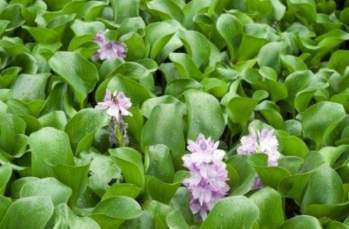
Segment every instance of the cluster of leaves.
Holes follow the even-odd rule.
[[[349,1],[319,0],[108,0],[101,1],[66,0],[0,0],[0,229],[81,228],[91,229],[106,228],[160,228],[183,229],[192,227],[205,229],[258,228],[330,228],[349,228],[349,116],[349,52],[346,47],[349,36]],[[180,184],[187,174],[181,165],[187,139],[195,139],[199,132],[221,142],[220,147],[227,152],[226,162],[229,173],[230,195],[217,203],[203,223],[192,215],[188,206],[188,193]],[[109,144],[109,116],[93,108],[97,101],[102,101],[106,89],[122,91],[133,101],[132,116],[126,118],[129,128],[130,146],[116,148]],[[248,158],[236,155],[236,147],[241,136],[247,132],[249,125],[268,125],[275,128],[283,156],[278,167],[267,167],[265,156],[255,155]],[[106,31],[109,39],[122,41],[128,48],[127,58],[95,63],[91,58],[98,48],[93,40],[97,31]],[[256,191],[250,191],[258,174],[265,187]]]

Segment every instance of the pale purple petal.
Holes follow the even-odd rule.
[[[227,185],[228,175],[225,164],[223,160],[225,153],[224,151],[218,149],[218,142],[214,142],[210,138],[206,139],[201,133],[195,141],[189,140],[187,148],[191,153],[183,156],[184,166],[190,170],[190,177],[183,181],[184,186],[186,187],[190,194],[190,207],[194,215],[197,214],[203,219],[205,219],[208,213],[213,207],[216,202],[227,194],[229,190],[229,186]]]
[[[254,131],[252,131],[249,135],[242,137],[240,141],[241,143],[237,150],[238,154],[244,155],[248,155],[256,152],[258,148],[258,144],[257,133]]]
[[[104,98],[103,102],[98,102],[96,109],[106,110],[106,113],[112,117],[118,122],[121,123],[121,118],[125,116],[132,116],[132,113],[129,112],[129,110],[132,106],[131,100],[122,92],[116,92],[112,93],[108,91],[107,91]]]
[[[117,42],[114,42],[113,44],[113,48],[119,59],[120,58],[125,58],[127,53],[127,50],[125,45],[121,43]]]
[[[255,180],[254,184],[253,189],[260,189],[263,185],[263,184],[260,178],[258,176]]]
[[[95,43],[98,44],[99,48],[93,57],[92,57],[94,61],[101,60],[111,60],[119,58],[125,58],[127,53],[127,49],[125,45],[121,43],[117,42],[108,41],[105,36],[105,33],[101,32],[98,32],[95,37]]]
[[[98,32],[95,37],[95,41],[100,47],[104,46],[107,42],[106,40],[105,33],[103,32]]]
[[[251,130],[248,136],[241,137],[240,144],[236,152],[241,155],[247,155],[257,153],[265,153],[268,157],[268,166],[278,166],[278,160],[281,156],[278,150],[278,141],[272,129],[264,128],[258,131],[256,130]]]
[[[107,113],[108,115],[116,118],[116,120],[119,120],[119,112],[120,114],[118,106],[114,105],[111,106],[109,106],[107,110]]]

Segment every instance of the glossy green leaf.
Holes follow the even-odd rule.
[[[24,198],[17,200],[10,205],[5,214],[0,224],[0,228],[4,228],[13,229],[17,228],[40,229],[44,229],[46,225],[53,213],[54,209],[53,203],[50,198],[41,196],[31,197]],[[18,221],[19,217],[21,220]]]
[[[260,229],[261,228],[279,228],[279,227],[284,221],[284,213],[282,198],[280,194],[276,191],[268,187],[262,189],[251,195],[250,199],[256,204],[260,211],[259,222]]]
[[[172,182],[174,175],[175,171],[171,155],[169,149],[164,145],[152,145],[154,146],[150,146],[146,152],[145,163],[147,168],[146,169],[146,173],[149,175],[156,177],[161,180],[165,182]]]
[[[110,198],[103,201],[98,204],[94,209],[92,213],[92,218],[103,228],[108,228],[119,227],[121,223],[125,220],[133,219],[136,218],[142,214],[142,210],[136,201],[128,197],[119,196],[119,197]]]
[[[212,137],[213,139],[217,139],[221,136],[223,132],[225,127],[225,123],[223,115],[222,110],[219,103],[216,98],[209,94],[203,92],[191,90],[184,94],[188,109],[188,138],[195,139],[201,133],[208,137]]]
[[[320,229],[322,228],[320,222],[315,218],[311,216],[303,215],[299,215],[301,216],[296,216],[286,221],[280,228],[283,229],[299,229],[303,228],[316,229]]]
[[[224,229],[241,227],[248,228],[253,228],[257,221],[259,216],[259,212],[258,208],[252,201],[245,197],[241,196],[234,197],[229,197],[222,199],[218,202],[216,204],[200,228],[204,229],[207,228],[213,229],[216,228],[220,228]]]
[[[72,118],[67,124],[65,128],[66,133],[68,134],[72,145],[78,153],[85,150],[88,150],[92,143],[93,142],[95,133],[100,129],[108,125],[110,120],[108,116],[104,113],[95,109],[89,108],[88,109],[84,109],[75,114]],[[87,144],[85,141],[87,138]]]
[[[120,148],[114,149],[109,151],[111,155],[116,161],[118,165],[121,169],[121,171],[127,182],[133,184],[137,185],[142,188],[143,187],[145,182],[144,171],[144,167],[142,162],[142,158],[139,152],[131,148],[123,147],[124,148]]]
[[[94,88],[99,77],[96,67],[86,59],[77,53],[71,52],[57,52],[54,56],[50,58],[49,63],[50,67],[68,83],[73,89],[78,102],[82,104],[86,97],[89,92]]]
[[[73,154],[71,149],[69,140],[68,136],[65,132],[50,127],[46,127],[30,135],[29,140],[29,145],[31,150],[32,164],[32,175],[40,177],[44,177],[51,176],[54,174],[52,170],[51,165],[65,164],[72,165],[73,163]]]
[[[170,149],[175,165],[178,166],[182,164],[181,157],[184,153],[185,142],[184,137],[184,123],[182,117],[183,113],[178,104],[170,103],[172,104],[161,104],[154,108],[148,120],[145,124],[142,131],[142,142],[143,146],[147,146],[159,144],[164,144]]]
[[[330,102],[322,102],[314,105],[310,107],[301,114],[300,118],[302,122],[303,126],[304,136],[313,140],[318,148],[321,145],[326,144],[326,139],[331,133],[337,124],[343,119],[345,115],[345,111],[342,105]],[[327,115],[322,115],[325,113]]]
[[[35,196],[46,196],[51,198],[52,202],[56,205],[60,204],[61,203],[67,203],[72,193],[72,190],[61,183],[54,178],[42,178],[44,179],[37,180],[31,181],[33,182],[28,182],[21,187],[20,196],[21,198]]]

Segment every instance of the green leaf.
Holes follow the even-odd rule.
[[[80,156],[90,162],[89,173],[89,186],[94,192],[100,196],[102,196],[108,187],[110,182],[114,180],[119,181],[121,178],[121,171],[116,162],[109,156],[104,155],[96,153],[91,153],[87,154],[83,154]]]
[[[349,63],[348,61],[349,53],[347,50],[336,50],[331,56],[328,65],[328,67],[334,69],[340,73],[342,73],[343,74]]]
[[[202,74],[191,58],[190,58],[188,54],[182,53],[171,53],[169,56],[170,59],[174,64],[181,78],[192,78],[197,80],[201,80],[203,78]]]
[[[86,190],[87,184],[87,177],[89,169],[89,165],[88,164],[86,165],[81,165],[77,166],[69,165],[58,165],[52,166],[52,168],[54,172],[54,176],[61,182],[72,189],[73,193],[71,198],[70,199],[70,204],[75,205],[78,199],[82,193]],[[70,175],[74,173],[74,176]]]
[[[47,178],[31,181],[33,182],[28,182],[24,184],[20,192],[20,196],[21,198],[34,196],[46,196],[51,198],[52,202],[56,205],[63,203],[67,203],[69,199],[72,194],[72,190],[68,187],[67,187],[55,179],[56,178],[51,178]]]
[[[41,177],[53,176],[53,171],[50,165],[64,164],[73,165],[73,154],[70,145],[69,138],[65,132],[50,127],[46,127],[36,132],[31,134],[28,141],[31,151],[32,175],[36,176]]]
[[[267,187],[262,189],[251,195],[250,199],[255,202],[255,203],[259,209],[260,210],[259,223],[260,228],[279,228],[279,227],[284,221],[284,212],[282,200],[281,195],[276,191],[271,188]]]
[[[130,79],[129,80],[129,75],[126,74],[124,75],[128,77],[124,77],[120,76],[114,77],[109,81],[107,88],[111,91],[120,91],[125,92],[125,93],[131,100],[134,105],[138,105],[142,104],[145,100],[151,97],[151,94],[149,90],[145,87],[139,83],[134,80]]]
[[[0,228],[15,229],[19,228],[38,229],[44,229],[46,225],[53,213],[54,209],[53,204],[50,198],[41,196],[32,197],[22,198],[15,201],[10,206],[7,210],[5,215],[0,223]]]
[[[181,42],[178,43],[178,38],[174,37],[174,35],[181,26],[180,23],[174,20],[169,20],[165,21],[150,23],[146,28],[145,32],[146,34],[145,39],[150,47],[150,57],[154,59],[164,59],[168,56],[170,52],[181,46]]]
[[[319,221],[314,217],[306,215],[299,215],[287,220],[283,225],[281,225],[280,229],[305,229],[303,228],[312,229],[322,229],[322,227]]]
[[[0,196],[0,223],[7,210],[11,204],[11,199],[3,196]]]
[[[121,147],[123,148],[112,149],[108,151],[111,155],[116,161],[118,165],[121,169],[123,175],[128,183],[134,184],[139,186],[139,187],[143,188],[145,183],[144,170],[143,161],[142,163],[142,158],[139,152],[131,148],[125,147]]]
[[[344,194],[343,185],[341,179],[337,173],[333,169],[327,165],[323,165],[314,172],[310,178],[307,188],[306,188],[302,202],[302,206],[303,208],[311,204],[334,204],[339,203],[343,200]],[[320,193],[319,190],[323,190]]]
[[[153,109],[151,114],[148,120],[145,124],[142,131],[142,143],[143,147],[159,144],[163,144],[167,146],[170,150],[174,161],[175,167],[179,167],[182,163],[182,159],[181,158],[184,153],[185,147],[184,130],[183,113],[181,107],[178,103],[173,103],[169,104],[161,104],[157,106]]]
[[[146,173],[149,175],[156,177],[161,180],[165,182],[172,182],[173,180],[174,175],[175,171],[173,164],[172,158],[169,150],[167,146],[163,145],[152,145],[154,146],[150,146],[146,152],[145,162],[146,166]]]
[[[144,207],[146,211],[148,211],[151,215],[153,219],[154,224],[153,228],[166,228],[166,219],[167,215],[171,212],[171,208],[169,206],[154,200],[149,201],[145,207]]]
[[[235,179],[231,181],[233,184],[231,188],[231,193],[235,195],[241,195],[247,193],[253,186],[255,181],[256,175],[256,173],[254,169],[248,162],[246,157],[239,155],[234,155],[227,163],[228,168],[228,172],[229,170],[230,165],[234,170],[233,170],[235,174]]]
[[[12,175],[12,169],[10,165],[6,164],[1,166],[0,167],[0,195],[4,195],[4,193],[6,189],[8,183]]]
[[[288,10],[290,14],[300,18],[302,20],[300,21],[314,22],[316,18],[316,5],[314,0],[307,1],[299,0],[288,0],[287,2]]]
[[[128,220],[122,224],[120,228],[125,229],[131,229],[135,228],[140,229],[150,229],[154,228],[154,222],[153,218],[149,212],[145,211],[143,211],[143,214],[137,218],[130,220]]]
[[[307,65],[298,57],[297,57],[290,55],[281,55],[281,62],[284,68],[285,67],[288,71],[290,73],[297,71],[302,71],[307,70]]]
[[[239,37],[241,36],[242,30],[243,30],[242,25],[238,19],[234,16],[230,14],[223,14],[218,17],[216,24],[217,30],[221,36],[222,36],[226,43],[228,48],[231,59],[235,59],[237,55],[237,50],[239,43]]]
[[[147,3],[147,6],[153,14],[157,17],[163,19],[161,20],[171,19],[175,19],[180,22],[182,21],[183,15],[181,8],[177,5],[175,1],[167,0],[152,0]]]
[[[269,38],[269,36],[272,32],[271,28],[266,25],[257,23],[253,23],[252,19],[250,23],[249,21],[245,26],[245,32],[242,36],[241,43],[238,51],[239,59],[240,60],[247,60],[256,56],[259,52],[262,47],[268,42]]]
[[[192,29],[194,26],[194,20],[193,20],[196,16],[200,14],[200,12],[209,6],[211,2],[210,0],[198,0],[196,1],[191,1],[186,4],[183,9],[184,16],[183,23],[184,24],[186,28],[188,28]]]
[[[224,198],[218,201],[213,208],[209,214],[207,218],[202,224],[200,228],[203,229],[216,229],[246,228],[252,229],[256,224],[259,216],[259,212],[258,208],[252,201],[247,198],[243,196],[237,196],[231,197]]]
[[[0,145],[1,149],[5,151],[7,153],[14,156],[17,154],[21,154],[23,153],[21,148],[26,145],[26,141],[23,135],[25,131],[26,127],[26,125],[25,121],[21,118],[17,116],[3,112],[0,112],[0,129],[2,130],[0,133]]]
[[[63,8],[69,1],[70,0],[64,0],[60,1],[56,0],[46,0],[47,6],[48,4],[49,9],[54,10],[59,10]]]
[[[256,106],[255,110],[260,112],[268,124],[277,129],[282,129],[284,126],[284,124],[282,116],[279,111],[279,107],[274,103],[269,101],[262,101],[261,103]]]
[[[38,120],[40,123],[41,127],[52,127],[63,131],[67,123],[67,119],[66,114],[62,111],[52,111],[40,117]]]
[[[288,90],[288,95],[289,93],[288,100],[294,104],[295,108],[299,111],[304,111],[307,107],[311,100],[315,92],[320,89],[326,88],[327,86],[321,79],[308,70],[304,71],[297,71],[289,75],[285,80],[285,84]]]
[[[61,204],[57,206],[56,205],[53,217],[54,220],[51,219],[50,223],[46,227],[53,228],[67,228],[76,229],[80,228],[89,229],[100,229],[100,226],[92,219],[88,217],[80,217],[74,214],[74,212],[65,204]]]
[[[186,188],[182,187],[179,187],[173,197],[170,202],[170,206],[180,212],[181,214],[185,219],[185,221],[191,224],[193,223],[194,219],[192,212],[189,205],[190,202],[189,197],[190,199],[189,194]]]
[[[127,47],[127,60],[135,60],[140,59],[146,55],[146,50],[145,43],[142,37],[142,36],[137,33],[133,32],[131,32],[124,35],[119,39],[124,42]]]
[[[180,183],[168,183],[164,182],[156,177],[152,176],[147,176],[147,190],[151,197],[155,200],[159,201],[163,203],[168,204],[171,199],[176,192],[178,187],[180,186]]]
[[[98,21],[90,22],[85,22],[81,20],[77,19],[72,23],[71,28],[73,32],[74,32],[76,36],[81,36],[91,34],[93,35],[100,31],[104,31],[105,29],[105,27],[103,23]]]
[[[281,63],[280,58],[280,54],[284,54],[285,48],[285,44],[281,42],[270,42],[261,48],[257,58],[257,63],[258,61],[259,66],[267,66],[273,68],[277,71],[279,71]]]
[[[91,108],[87,108],[81,110],[73,116],[71,120],[70,119],[65,128],[66,133],[69,135],[71,143],[73,147],[76,151],[78,153],[85,150],[89,149],[93,142],[95,133],[102,128],[108,125],[110,120],[108,116],[103,112]]]
[[[39,99],[43,100],[45,97],[46,81],[47,83],[48,74],[32,74],[34,75],[26,74],[20,74],[12,87],[11,91],[13,98],[26,101],[27,100],[39,100]]]
[[[255,168],[264,185],[267,185],[274,188],[275,189],[277,189],[281,181],[290,175],[290,173],[284,168],[276,167],[256,166]]]
[[[74,92],[78,102],[82,105],[86,98],[88,93],[92,91],[96,84],[99,78],[97,70],[94,64],[91,63],[86,59],[78,53],[70,52],[65,52],[57,52],[50,58],[49,63],[50,67],[59,75],[74,89]]]
[[[311,171],[307,173],[303,173],[294,175],[287,177],[280,182],[279,187],[280,192],[286,197],[289,197],[294,199],[299,203],[300,203],[304,193],[304,191],[311,175]]]
[[[257,106],[257,101],[253,99],[246,97],[233,97],[229,102],[227,106],[227,113],[231,121],[234,123],[240,124],[242,126],[246,126],[248,121],[250,120],[252,115],[253,115],[256,104]],[[241,107],[245,107],[242,111]]]
[[[168,215],[166,219],[168,227],[171,229],[188,229],[190,228],[181,214],[178,210],[175,210],[168,214]]]
[[[219,139],[223,132],[225,127],[225,123],[222,110],[219,103],[217,99],[211,95],[200,91],[191,90],[184,93],[184,96],[187,104],[188,110],[188,139],[195,139],[201,133],[208,137],[215,139]]]
[[[24,29],[28,31],[33,38],[39,43],[49,44],[53,43],[57,43],[60,42],[61,38],[61,33],[55,29],[51,28],[39,27],[35,27],[23,26]]]
[[[127,196],[131,198],[136,198],[140,193],[142,191],[141,188],[136,185],[127,183],[115,183],[107,189],[102,198],[102,200],[118,196]]]
[[[206,37],[200,33],[195,31],[180,31],[179,36],[184,45],[185,48],[187,52],[191,57],[198,68],[202,68],[200,67],[205,66],[209,63],[209,60],[211,52],[210,44]]]
[[[147,191],[150,195],[152,199],[159,201],[163,203],[168,204],[171,199],[176,192],[178,187],[180,186],[180,183],[166,183],[157,178],[153,176],[147,176]]]
[[[119,35],[123,35],[131,32],[131,33],[133,32],[141,34],[144,34],[144,30],[146,29],[146,26],[144,21],[143,18],[138,16],[139,17],[136,17],[128,18],[121,23],[120,26],[117,31]]]
[[[124,21],[125,19],[138,16],[139,14],[140,0],[132,0],[128,1],[118,0],[112,0],[111,2],[113,10],[114,16],[114,21],[118,23],[120,23]]]
[[[185,105],[181,103],[178,99],[172,96],[164,95],[165,96],[161,96],[147,99],[142,105],[142,114],[147,118],[149,118],[151,114],[151,113],[155,107],[161,104],[176,103],[178,103],[183,106],[182,108],[184,112],[186,110]]]
[[[313,140],[318,148],[322,145],[327,144],[326,139],[331,133],[338,123],[344,118],[346,114],[344,109],[342,105],[336,103],[330,102],[320,102],[310,107],[302,113],[301,112],[300,118],[303,126],[304,136]]]
[[[347,216],[346,214],[349,208],[349,203],[348,201],[336,204],[313,204],[307,205],[304,209],[304,213],[310,215],[320,218],[326,217],[334,219],[342,219]]]
[[[91,217],[103,228],[118,228],[124,220],[128,220],[133,219],[138,217],[142,214],[142,210],[138,203],[134,200],[128,197],[117,196],[119,197],[110,198],[103,201],[97,204],[92,213]]]
[[[221,98],[227,93],[228,89],[228,84],[226,81],[216,78],[207,78],[202,81],[202,82],[205,91],[215,96],[216,97]]]
[[[190,79],[174,79],[176,80],[172,80],[169,84],[167,84],[165,91],[166,94],[171,95],[178,97],[182,96],[182,94],[186,91],[190,89],[202,89],[202,84],[194,80]]]
[[[277,134],[278,139],[279,143],[280,151],[283,155],[292,156],[298,156],[304,158],[309,151],[308,147],[302,139],[295,136],[289,134],[285,131],[278,131]]]
[[[17,77],[19,72],[20,72],[21,68],[16,66],[14,67],[8,67],[2,71],[1,70],[0,79],[0,83],[1,87],[2,87],[6,88],[10,86]]]

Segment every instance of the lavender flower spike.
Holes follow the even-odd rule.
[[[132,116],[132,115],[129,111],[130,107],[131,108],[132,104],[129,98],[122,92],[116,92],[112,93],[107,91],[104,98],[104,101],[97,104],[96,109],[106,110],[107,114],[114,118],[118,123],[122,122],[122,118],[125,116]]]
[[[194,214],[199,214],[203,220],[204,219],[217,201],[225,196],[229,190],[229,186],[227,185],[228,175],[226,168],[226,164],[222,161],[226,152],[218,149],[218,142],[213,142],[210,138],[206,139],[201,133],[195,142],[189,140],[187,148],[191,153],[183,156],[184,166],[190,170],[190,177],[184,180],[183,184],[186,187],[190,194],[190,208]]]
[[[104,33],[99,31],[96,35],[95,39],[95,43],[98,44],[99,48],[93,58],[96,60],[107,60],[119,58],[125,58],[126,56],[126,51],[127,53],[126,47],[122,43],[116,42],[107,41],[107,40]]]
[[[241,143],[237,150],[238,154],[244,155],[248,155],[256,153],[263,153],[267,155],[268,155],[268,165],[271,166],[277,166],[278,164],[278,159],[279,159],[281,155],[278,150],[278,141],[272,129],[264,128],[261,130],[250,130],[250,131],[249,135],[242,137],[240,141]]]

